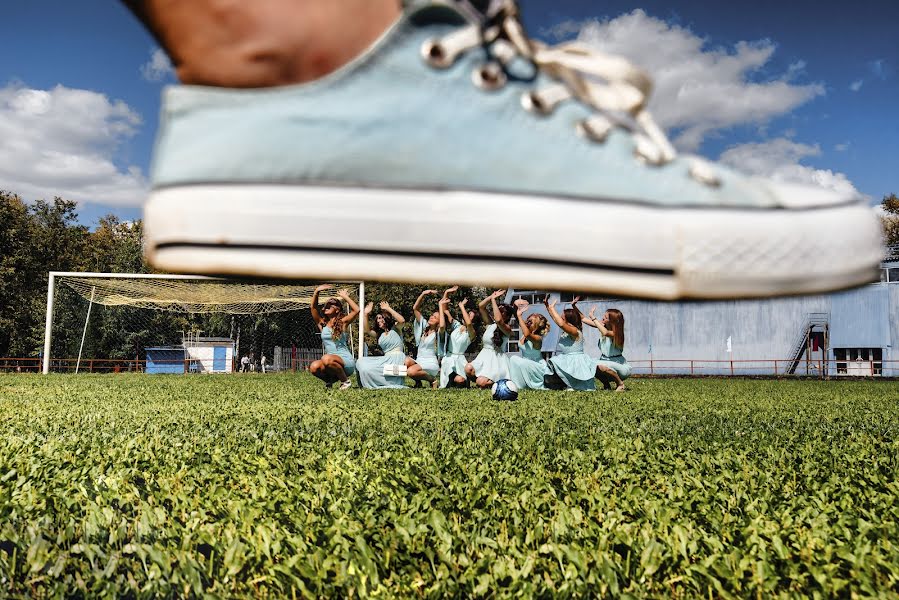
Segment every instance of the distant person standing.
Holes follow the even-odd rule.
[[[249,356],[245,355],[241,357],[240,363],[241,365],[240,372],[245,373],[248,371],[249,365]]]
[[[262,373],[265,374],[266,372],[266,368],[267,358],[264,353],[261,355],[260,364],[260,368]]]

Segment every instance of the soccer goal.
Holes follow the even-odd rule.
[[[304,369],[322,354],[320,334],[311,316],[310,305],[314,290],[320,283],[302,283],[258,282],[187,275],[57,272],[49,272],[44,347],[42,357],[42,372],[95,372],[200,373],[267,372]],[[363,306],[365,287],[363,282],[330,282],[334,287],[319,294],[322,304],[343,288]],[[356,327],[349,327],[350,341],[356,352],[360,352]]]

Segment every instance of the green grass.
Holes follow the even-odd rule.
[[[517,403],[499,403],[476,391],[327,391],[309,376],[8,376],[0,376],[0,596],[367,596],[554,596],[719,597],[899,594],[899,385],[887,382],[703,380],[635,380],[629,393],[525,393]]]

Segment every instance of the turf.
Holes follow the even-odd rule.
[[[515,403],[494,402],[486,392],[417,390],[380,392],[326,390],[308,375],[174,376],[109,375],[9,376],[0,376],[0,596],[331,596],[348,597],[545,596],[728,597],[891,595],[899,594],[899,384],[861,381],[634,380],[628,393],[525,392]]]

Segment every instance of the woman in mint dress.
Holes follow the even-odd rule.
[[[436,290],[424,290],[419,296],[413,306],[413,332],[417,350],[414,365],[409,367],[407,375],[416,381],[415,387],[421,387],[421,382],[426,381],[433,387],[438,387],[436,378],[439,373],[438,340],[439,311],[435,311],[426,320],[420,309],[425,297],[432,294],[436,294]]]
[[[474,321],[477,315],[467,308],[468,298],[459,303],[460,315],[465,325],[460,325],[458,321],[453,319],[448,308],[450,303],[449,294],[445,292],[444,296],[439,303],[439,321],[438,334],[443,343],[443,347],[440,372],[440,387],[469,387],[470,383],[465,373],[467,362],[465,352],[474,340],[476,336]],[[457,285],[446,292],[455,291]]]
[[[568,308],[563,311],[564,318],[558,314],[555,308],[556,301],[554,300],[546,305],[550,315],[555,323],[563,330],[558,343],[556,353],[550,360],[553,370],[562,380],[569,389],[583,391],[595,390],[596,361],[584,352],[583,332],[581,327],[582,323],[580,312],[575,308]]]
[[[367,304],[364,311],[364,325],[370,339],[376,339],[379,346],[383,352],[383,356],[367,356],[359,359],[356,364],[357,376],[360,387],[368,389],[400,389],[405,388],[405,375],[384,375],[384,366],[404,367],[408,359],[403,350],[403,341],[400,332],[400,327],[405,323],[405,319],[391,308],[387,302],[381,302],[381,311],[376,315],[373,326],[369,329],[369,316],[373,308],[372,302]]]
[[[487,326],[482,337],[482,349],[474,360],[466,365],[465,372],[469,379],[474,381],[477,386],[482,389],[491,387],[495,381],[509,378],[509,358],[506,351],[511,332],[511,323],[514,310],[510,304],[497,304],[497,298],[505,293],[505,290],[498,290],[479,303],[479,312],[485,323],[489,323],[492,317],[493,322]],[[492,304],[492,313],[488,314],[486,307],[487,302]]]
[[[349,314],[345,313],[342,302],[336,298],[329,298],[321,309],[318,303],[320,293],[334,286],[323,284],[314,290],[310,305],[313,319],[320,332],[323,346],[323,357],[311,363],[310,372],[315,376],[324,381],[326,386],[330,387],[337,381],[341,382],[340,389],[347,389],[353,384],[349,378],[355,371],[355,363],[353,355],[348,346],[348,335],[346,329],[354,320],[359,312],[359,308],[344,289],[338,290],[338,296],[349,305],[351,310]]]
[[[517,318],[520,325],[522,336],[519,342],[520,355],[510,357],[510,379],[521,389],[546,389],[544,385],[544,376],[551,373],[541,353],[543,337],[549,330],[548,320],[543,315],[536,313],[532,314],[525,319],[523,314],[528,306],[527,301],[520,299],[515,301],[517,312]]]
[[[599,346],[601,353],[600,359],[596,360],[596,371],[595,376],[603,383],[604,387],[612,383],[616,386],[614,391],[622,391],[626,390],[623,380],[629,377],[632,369],[623,355],[624,337],[624,316],[619,310],[613,308],[606,311],[600,321],[595,319],[595,307],[593,307],[588,318],[584,322],[598,328],[600,335]]]

